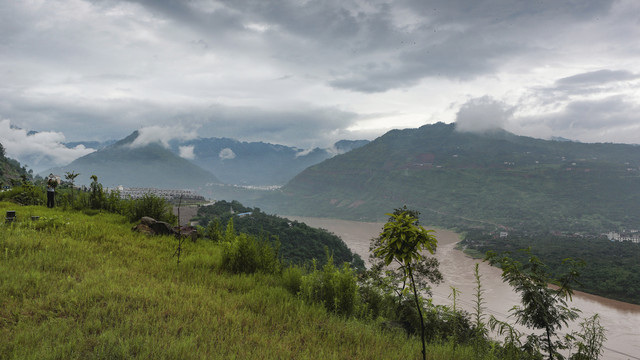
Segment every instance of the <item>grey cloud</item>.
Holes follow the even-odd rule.
[[[145,8],[157,17],[169,19],[194,31],[192,43],[207,43],[205,50],[214,53],[234,49],[246,56],[254,52],[302,76],[321,79],[330,87],[366,93],[383,92],[391,89],[411,87],[428,77],[441,77],[464,81],[495,72],[505,61],[532,56],[563,44],[553,43],[556,34],[564,32],[578,22],[590,21],[608,14],[615,0],[576,0],[556,2],[493,0],[470,1],[466,0],[436,0],[427,2],[419,0],[377,1],[363,2],[352,0],[308,1],[285,0],[280,1],[245,0],[237,1],[203,2],[165,0],[130,0]],[[257,33],[249,28],[250,23],[264,25],[265,32]],[[99,4],[115,5],[118,1],[95,1]],[[542,36],[547,40],[539,45],[535,39]]]
[[[400,51],[398,56],[393,58],[396,61],[388,62],[362,64],[352,67],[348,73],[330,81],[329,84],[334,87],[364,92],[381,92],[395,88],[405,88],[414,85],[426,77],[442,77],[460,80],[468,80],[496,70],[499,65],[499,59],[518,52],[524,50],[524,46],[513,43],[503,43],[491,44],[486,42],[480,34],[467,32],[463,33],[450,34],[447,41],[434,44],[417,44],[409,43],[406,50]]]
[[[0,118],[8,118],[27,129],[62,131],[69,140],[101,140],[121,138],[138,128],[179,126],[188,132],[197,130],[199,136],[221,136],[281,143],[301,147],[330,145],[332,140],[351,137],[350,127],[367,128],[367,119],[357,112],[404,112],[393,104],[407,104],[406,117],[425,119],[421,112],[449,101],[459,103],[462,97],[483,94],[478,77],[488,78],[488,94],[506,98],[528,86],[524,82],[571,69],[603,69],[560,79],[544,88],[528,89],[532,113],[557,109],[553,117],[537,116],[544,125],[556,129],[598,129],[594,113],[611,123],[632,125],[626,111],[637,111],[631,92],[637,90],[639,69],[634,62],[640,49],[631,39],[637,37],[637,2],[606,0],[530,1],[492,0],[329,0],[325,1],[265,0],[184,1],[172,0],[116,0],[27,2],[0,0],[0,75]],[[446,87],[440,99],[425,99],[426,107],[413,100],[434,92],[418,86],[415,93],[395,91],[387,99],[382,93],[394,89],[406,89],[433,81]],[[509,106],[490,99],[470,101],[458,116],[490,109],[492,105]],[[369,101],[388,102],[391,108],[368,110]],[[585,56],[596,49],[602,53],[593,61]],[[610,95],[625,93],[629,96],[616,98]]]
[[[521,117],[510,123],[510,130],[515,132],[543,138],[548,138],[552,136],[558,136],[588,142],[617,142],[638,144],[638,134],[640,130],[640,123],[636,115],[640,112],[640,105],[631,98],[621,95],[601,99],[583,100],[569,102],[563,109],[541,115],[536,115]]]
[[[158,17],[171,19],[181,25],[190,27],[212,38],[219,40],[226,35],[244,31],[244,27],[242,21],[247,14],[243,14],[234,10],[233,8],[222,3],[210,2],[209,5],[216,5],[207,7],[206,2],[177,1],[173,0],[127,0],[133,3],[137,3],[143,6],[153,14]]]
[[[224,136],[247,141],[265,141],[280,144],[306,148],[312,146],[327,146],[338,140],[337,135],[342,133],[358,119],[357,114],[331,108],[320,108],[303,105],[297,108],[276,111],[250,107],[233,107],[214,105],[202,112],[200,116],[206,119],[200,133],[204,137]]]
[[[462,105],[456,116],[456,130],[464,132],[484,132],[499,129],[503,129],[513,114],[514,108],[502,102],[487,96],[475,98]]]
[[[558,18],[591,19],[595,16],[602,16],[609,12],[616,0],[576,0],[554,1],[521,1],[499,0],[481,0],[477,1],[459,0],[435,0],[429,1],[409,0],[405,2],[414,10],[440,19],[444,23],[459,21],[475,22],[515,21],[533,17],[546,18]]]
[[[96,150],[79,145],[73,148],[68,148],[62,144],[66,140],[63,133],[50,131],[38,132],[33,132],[14,127],[8,119],[0,119],[0,142],[5,147],[7,155],[18,160],[24,165],[28,165],[36,172],[55,166],[65,165],[77,158],[88,154]]]
[[[595,71],[579,74],[557,80],[555,84],[560,86],[591,85],[598,85],[613,82],[634,80],[640,78],[640,75],[624,70],[615,70],[603,69]]]
[[[603,130],[610,130],[613,128],[623,127],[639,123],[637,115],[640,111],[640,105],[629,101],[622,96],[616,96],[598,100],[593,100],[577,101],[569,103],[565,110],[559,113],[547,116],[545,122],[553,129],[564,132],[568,130],[582,131]]]
[[[354,1],[282,1],[276,2],[254,1],[229,1],[214,12],[200,13],[186,2],[164,1],[138,1],[143,5],[204,31],[210,31],[206,27],[221,21],[227,34],[233,28],[233,39],[243,46],[248,46],[245,33],[251,32],[243,26],[243,22],[265,23],[269,30],[259,36],[261,42],[268,45],[269,56],[297,69],[304,64],[304,72],[327,79],[327,84],[333,87],[363,92],[382,92],[390,89],[408,87],[427,77],[438,76],[466,80],[495,70],[503,60],[533,52],[537,48],[526,44],[538,29],[548,28],[551,20],[566,16],[579,18],[607,12],[611,2],[593,1],[577,3],[572,7],[554,3],[495,1],[470,2],[466,1],[442,1],[430,2],[427,7],[424,2],[400,1],[385,3],[367,2],[366,6]],[[392,17],[393,12],[416,14],[416,24],[407,25]],[[554,24],[552,28],[557,29],[561,24]]]
[[[195,103],[191,104],[178,104],[147,100],[117,99],[112,100],[15,96],[5,92],[6,98],[0,100],[0,115],[6,118],[10,118],[25,128],[42,131],[55,128],[71,140],[105,140],[122,138],[137,129],[147,128],[146,137],[140,141],[159,141],[166,144],[171,138],[200,136],[205,137],[228,137],[251,141],[264,141],[299,147],[305,147],[317,144],[327,146],[340,139],[337,135],[347,133],[347,129],[359,119],[358,114],[331,107],[320,107],[303,104],[291,105],[286,109],[275,110],[246,106],[231,106],[220,104],[207,105]]]

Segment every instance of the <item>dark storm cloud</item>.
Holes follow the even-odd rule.
[[[172,136],[222,136],[299,146],[326,146],[342,138],[353,138],[356,132],[370,139],[393,127],[418,127],[426,121],[485,119],[467,126],[512,126],[519,121],[537,121],[538,126],[559,131],[600,131],[598,117],[612,128],[629,130],[638,108],[639,57],[638,2],[623,0],[514,1],[508,0],[332,0],[322,1],[282,0],[132,0],[0,1],[0,117],[28,130],[60,132],[70,141],[118,139],[145,127],[145,141],[167,142]],[[464,104],[459,110],[448,104]]]
[[[390,89],[409,87],[428,77],[440,77],[466,80],[495,71],[505,61],[545,50],[533,39],[541,34],[553,34],[571,27],[576,23],[593,20],[596,16],[605,16],[614,2],[601,0],[548,2],[488,0],[482,1],[397,1],[393,2],[315,1],[225,1],[213,9],[199,8],[193,2],[140,0],[139,3],[174,20],[216,36],[214,30],[234,37],[240,43],[250,31],[246,25],[252,23],[262,24],[266,30],[259,38],[271,49],[270,56],[297,68],[303,64],[310,75],[325,78],[328,86],[362,92],[383,92]]]
[[[467,80],[472,79],[481,74],[493,72],[499,64],[498,59],[509,54],[515,54],[524,47],[513,43],[507,43],[494,45],[488,44],[481,38],[470,32],[451,35],[445,42],[431,45],[423,46],[413,43],[406,44],[409,49],[401,51],[392,61],[386,60],[382,62],[361,64],[348,69],[346,73],[329,82],[333,87],[365,92],[381,92],[395,88],[405,88],[416,84],[426,77],[439,77],[460,80]]]

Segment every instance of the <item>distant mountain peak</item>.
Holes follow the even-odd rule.
[[[129,135],[113,144],[114,147],[117,147],[125,145],[131,145],[138,138],[140,134],[138,130],[135,130]]]

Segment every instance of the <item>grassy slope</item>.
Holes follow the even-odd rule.
[[[277,276],[255,275],[230,275],[219,271],[220,249],[217,245],[203,241],[187,244],[179,268],[172,256],[177,242],[171,237],[148,237],[131,232],[130,225],[120,216],[105,214],[93,216],[38,207],[17,207],[12,204],[0,203],[0,211],[18,210],[18,223],[0,225],[0,359],[38,359],[145,358],[306,359],[411,359],[420,357],[420,343],[398,334],[382,333],[377,324],[339,318],[329,314],[321,307],[307,305],[281,287]],[[429,358],[466,358],[471,354],[458,346],[456,357],[451,357],[447,345],[429,347]],[[42,216],[39,221],[30,221],[30,215]]]

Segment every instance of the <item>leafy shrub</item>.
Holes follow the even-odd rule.
[[[472,339],[474,334],[473,328],[471,322],[469,313],[460,309],[453,311],[449,306],[435,305],[428,304],[425,316],[425,327],[428,329],[427,334],[427,339],[444,339],[449,338],[458,344],[466,343]]]
[[[302,277],[301,292],[303,299],[310,302],[322,303],[326,309],[339,315],[350,316],[355,314],[359,301],[357,290],[357,284],[355,275],[348,263],[344,263],[342,269],[337,268],[333,265],[333,261],[330,256],[328,261],[323,267],[321,271],[316,269],[314,264],[314,270],[307,275]]]
[[[222,230],[221,229],[222,227],[220,223],[219,219],[215,218],[213,221],[209,221],[207,225],[204,229],[204,235],[206,238],[216,242],[221,241],[223,238]]]
[[[0,193],[0,200],[5,199],[11,200],[22,205],[41,205],[45,204],[45,195],[43,191],[37,187],[30,183],[26,182],[20,185],[15,187],[8,191]]]
[[[304,273],[304,269],[299,266],[296,265],[285,268],[282,274],[282,281],[283,287],[296,296],[300,292],[302,284],[302,280]]]
[[[159,221],[163,221],[173,225],[176,221],[177,217],[173,214],[171,205],[164,199],[150,194],[146,194],[142,197],[137,199],[132,199],[128,201],[126,212],[129,221],[134,222],[145,216],[147,216]]]
[[[378,288],[369,284],[360,284],[358,291],[361,302],[361,306],[358,317],[363,318],[374,319],[387,314],[387,310],[393,308],[394,298],[392,295],[385,294]]]
[[[255,238],[245,234],[241,234],[225,244],[222,256],[222,268],[233,273],[253,273],[257,272],[272,273],[278,272],[280,266],[275,249],[268,244]]]
[[[103,188],[102,184],[98,182],[98,179],[96,175],[92,175],[90,178],[93,180],[90,186],[89,202],[92,209],[101,209],[105,208],[106,202],[106,197]]]

